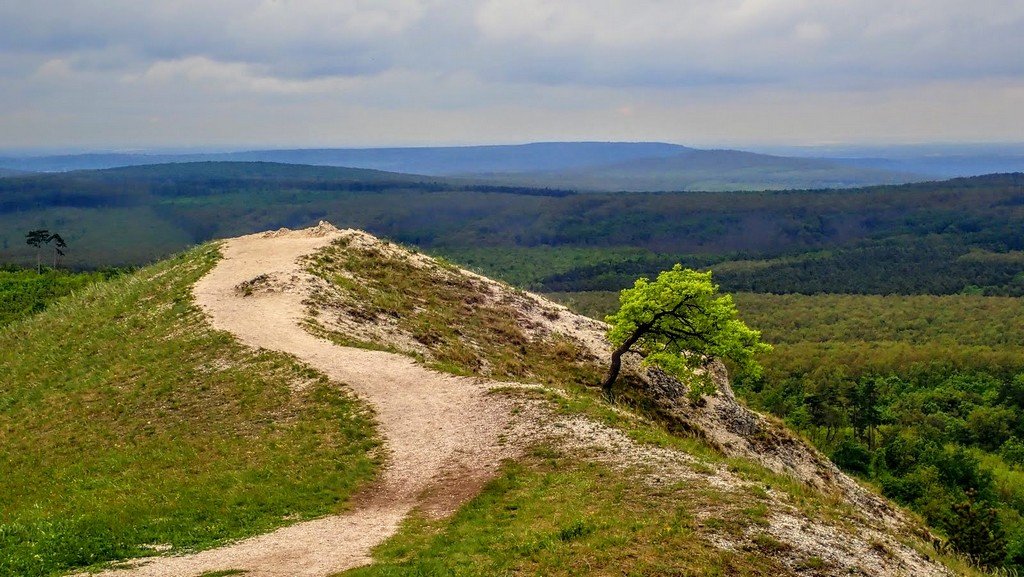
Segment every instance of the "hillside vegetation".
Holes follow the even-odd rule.
[[[776,350],[764,358],[764,377],[740,383],[736,392],[754,407],[774,413],[808,436],[840,466],[876,483],[884,494],[919,511],[932,526],[955,538],[980,529],[986,536],[976,553],[987,555],[990,565],[1024,568],[1024,496],[1020,482],[1024,469],[1024,323],[1024,301],[1018,298],[958,295],[946,296],[765,295],[741,293],[734,296],[746,322],[761,329]],[[556,297],[597,317],[614,309],[615,293],[566,293]],[[996,510],[996,517],[969,519],[966,510]]]
[[[605,573],[704,575],[892,574],[898,569],[921,575],[942,575],[939,558],[962,574],[977,574],[960,559],[933,550],[920,525],[852,482],[774,422],[747,412],[729,396],[724,374],[715,373],[722,393],[693,405],[682,392],[686,386],[628,364],[620,407],[607,406],[596,387],[607,351],[600,325],[537,297],[361,233],[347,231],[338,241],[303,261],[310,278],[290,275],[288,289],[305,295],[307,329],[343,344],[397,351],[440,370],[503,381],[490,395],[509,397],[529,420],[528,432],[494,430],[505,443],[526,443],[473,500],[447,519],[419,509],[374,554],[374,565],[353,571],[358,575],[430,574]],[[11,473],[1,479],[0,569],[18,575],[54,575],[112,559],[207,547],[297,520],[339,511],[352,493],[371,479],[379,463],[369,414],[334,384],[281,354],[244,348],[229,335],[209,329],[191,301],[188,287],[218,261],[217,247],[207,245],[137,273],[96,284],[0,331],[0,361],[11,381],[0,398],[0,457]],[[230,289],[238,300],[281,289],[259,276]],[[260,235],[269,244],[278,236]]]
[[[0,575],[47,576],[127,557],[211,547],[230,539],[261,533],[281,525],[341,510],[354,492],[373,478],[379,459],[372,454],[377,444],[370,416],[359,403],[322,377],[280,354],[253,351],[238,344],[231,336],[210,329],[191,301],[190,285],[218,261],[217,247],[209,244],[141,271],[85,287],[41,313],[0,328],[0,530]]]
[[[59,298],[76,292],[94,283],[111,279],[120,275],[122,271],[114,269],[100,271],[75,273],[66,271],[49,269],[43,270],[10,268],[9,270],[0,270],[0,327],[42,311],[51,303]]]
[[[693,439],[682,431],[713,437],[713,423],[731,410],[714,403],[704,412],[690,407],[686,417],[660,412],[643,376],[631,371],[623,390],[621,410],[608,411],[597,388],[606,360],[595,356],[583,335],[597,328],[524,293],[460,270],[450,264],[351,233],[308,260],[309,269],[320,281],[307,301],[309,329],[346,345],[395,351],[453,373],[546,384],[560,393],[548,396],[564,414],[580,413],[622,429],[637,442],[682,451],[698,461],[697,469],[710,476],[705,482],[670,481],[677,473],[667,473],[652,460],[622,469],[606,466],[608,458],[548,441],[534,447],[527,457],[512,464],[473,501],[450,520],[415,518],[377,553],[377,563],[355,575],[434,574],[511,574],[522,570],[557,575],[615,570],[638,574],[655,573],[745,575],[793,574],[805,571],[837,575],[860,563],[867,572],[870,561],[832,557],[778,531],[779,514],[793,506],[812,524],[838,518],[857,519],[847,530],[866,522],[860,509],[829,489],[813,489],[794,478],[773,473],[753,461],[756,448],[743,456],[726,457],[714,444]],[[768,428],[761,431],[767,455],[788,444]],[[734,483],[711,480],[724,464],[738,478]],[[743,543],[736,548],[720,547],[722,541]],[[771,487],[770,495],[755,487]]]

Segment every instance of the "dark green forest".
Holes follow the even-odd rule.
[[[575,193],[565,190],[500,187],[366,170],[255,163],[193,163],[14,177],[0,180],[0,262],[31,262],[32,255],[20,242],[24,231],[35,227],[62,230],[74,250],[67,263],[78,268],[145,263],[201,241],[279,227],[305,227],[323,219],[432,250],[474,266],[501,267],[516,284],[547,291],[616,290],[642,274],[652,274],[677,262],[696,268],[713,268],[725,290],[780,293],[927,294],[1024,294],[1024,174],[995,175],[939,182],[845,190],[708,193]],[[547,260],[556,266],[535,266]]]

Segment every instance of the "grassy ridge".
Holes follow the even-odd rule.
[[[377,445],[370,418],[363,408],[320,375],[279,354],[252,351],[236,343],[228,334],[211,330],[191,301],[190,286],[218,260],[217,247],[208,245],[137,273],[93,286],[35,316],[0,329],[0,515],[0,575],[43,576],[123,557],[153,554],[155,546],[171,545],[174,550],[208,547],[231,539],[263,532],[286,523],[339,510],[354,491],[373,476],[377,463],[369,452]]]
[[[713,482],[649,483],[636,471],[608,467],[588,459],[587,449],[556,450],[543,445],[535,447],[533,456],[506,464],[503,474],[450,520],[416,518],[406,523],[402,531],[377,550],[374,565],[345,574],[361,576],[420,575],[562,575],[585,574],[763,575],[796,574],[790,567],[811,571],[829,566],[824,559],[799,553],[766,533],[769,513],[776,505],[762,488],[769,487],[811,518],[848,519],[858,514],[844,501],[820,494],[788,476],[773,474],[743,458],[727,459],[698,439],[670,434],[670,423],[644,417],[650,399],[626,384],[617,408],[600,401],[596,387],[605,363],[566,345],[557,334],[529,333],[533,322],[521,316],[528,307],[526,295],[509,287],[506,294],[493,294],[483,283],[442,261],[422,261],[387,244],[369,245],[344,239],[308,258],[307,270],[327,282],[310,300],[310,329],[343,344],[405,352],[443,371],[519,381],[546,383],[552,387],[548,393],[535,393],[553,402],[553,409],[566,414],[582,414],[619,429],[639,443],[676,448],[696,457],[698,471],[725,464],[740,478],[755,482],[753,487],[712,488]],[[329,328],[343,318],[387,326],[381,334],[369,329],[359,334],[368,341],[354,341],[348,331]],[[744,545],[726,551],[712,544],[724,534]],[[557,312],[538,309],[536,314],[557,318]]]

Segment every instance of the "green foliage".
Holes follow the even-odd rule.
[[[606,319],[609,324],[608,338],[615,346],[629,350],[634,346],[644,357],[644,364],[656,366],[685,382],[706,383],[706,374],[700,371],[711,358],[729,358],[755,379],[762,369],[755,356],[772,349],[760,340],[760,333],[747,327],[739,318],[731,296],[719,294],[717,285],[713,284],[711,274],[685,269],[677,263],[672,269],[660,273],[654,282],[640,277],[631,288],[620,292],[620,310]]]
[[[843,469],[861,474],[868,474],[870,471],[872,455],[868,448],[854,440],[849,438],[843,440],[831,454],[830,459],[837,465]]]
[[[999,454],[1005,462],[1019,467],[1024,465],[1024,441],[1013,435],[1000,447]]]
[[[124,271],[116,269],[108,269],[100,271],[75,273],[67,271],[44,269],[39,273],[34,269],[0,268],[0,327],[42,311],[57,299],[82,290],[93,283],[105,281],[121,275]]]
[[[981,565],[988,567],[998,567],[1003,565],[1005,559],[1006,539],[996,509],[974,499],[973,493],[968,493],[966,500],[953,506],[954,516],[950,526],[950,547],[968,556]]]
[[[0,464],[0,575],[49,576],[115,559],[155,554],[156,545],[171,545],[173,551],[207,547],[269,530],[289,522],[339,511],[352,493],[373,477],[377,463],[368,453],[377,445],[370,418],[362,406],[322,376],[279,354],[252,351],[205,324],[203,315],[191,302],[190,288],[219,258],[215,246],[204,246],[167,262],[82,289],[32,317],[0,329]]]

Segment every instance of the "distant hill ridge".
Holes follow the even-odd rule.
[[[744,190],[798,188],[837,188],[909,182],[926,179],[920,176],[876,168],[848,166],[831,160],[774,156],[734,150],[701,150],[673,144],[653,142],[549,142],[515,145],[444,147],[293,149],[185,154],[89,154],[12,158],[0,158],[0,168],[46,172],[55,172],[143,165],[209,161],[264,162],[357,168],[440,177],[468,177],[474,180],[512,186],[537,186],[586,190]]]

